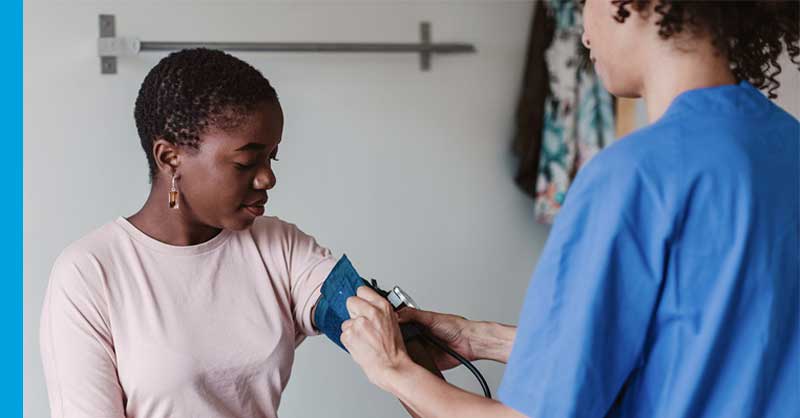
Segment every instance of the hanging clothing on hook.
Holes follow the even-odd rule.
[[[580,168],[602,149],[615,140],[614,101],[588,63],[586,51],[581,43],[582,25],[580,11],[573,0],[545,0],[537,3],[531,35],[525,79],[525,88],[518,110],[518,124],[514,150],[522,158],[516,180],[522,189],[535,198],[534,212],[538,222],[551,224],[565,198],[568,188]],[[537,71],[547,77],[532,75]]]

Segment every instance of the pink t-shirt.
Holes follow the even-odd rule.
[[[318,298],[321,285],[336,262],[329,251],[293,225],[272,217],[261,217],[247,231],[224,231],[205,243],[185,247],[171,246],[148,237],[122,217],[104,226],[65,249],[54,265],[43,307],[40,332],[41,350],[53,418],[235,417],[240,418],[275,417],[281,394],[289,379],[296,346],[307,336],[315,334],[310,313]]]

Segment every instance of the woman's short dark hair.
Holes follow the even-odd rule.
[[[656,2],[654,9],[658,17],[659,34],[662,39],[667,39],[685,30],[709,34],[716,49],[728,57],[735,77],[740,81],[746,80],[759,89],[767,89],[770,98],[778,97],[775,91],[780,85],[775,77],[782,71],[778,59],[785,49],[789,52],[790,61],[800,68],[798,38],[800,23],[800,2],[793,0],[771,0],[754,1],[732,0],[701,1],[697,0],[612,0],[617,9],[615,19],[619,22],[624,22],[631,12],[629,6],[638,11],[647,10],[652,2]]]
[[[266,78],[256,69],[240,59],[221,51],[199,48],[175,52],[162,59],[146,76],[140,88],[135,105],[134,115],[142,147],[147,155],[151,181],[155,178],[157,171],[152,149],[155,140],[163,139],[180,146],[198,147],[199,135],[212,126],[223,129],[235,127],[256,105],[266,102],[278,103],[277,94]]]

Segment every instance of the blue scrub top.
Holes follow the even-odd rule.
[[[800,123],[746,82],[693,90],[678,95],[660,120],[624,138],[595,157],[578,175],[554,224],[527,293],[513,350],[499,392],[501,402],[531,417],[626,417],[671,418],[800,417],[800,332],[799,328],[800,192]]]

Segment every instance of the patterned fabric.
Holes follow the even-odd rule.
[[[596,154],[615,139],[613,107],[613,100],[590,67],[581,65],[582,46],[581,42],[582,26],[581,15],[574,0],[546,0],[549,11],[555,20],[555,33],[552,43],[546,53],[546,60],[548,68],[550,93],[545,100],[544,123],[536,189],[535,210],[537,222],[552,223],[565,198],[567,190],[578,170]]]

